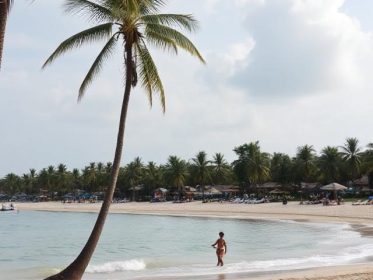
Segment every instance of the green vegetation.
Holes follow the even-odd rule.
[[[349,181],[360,178],[364,174],[368,174],[372,185],[373,167],[373,145],[369,143],[364,151],[360,146],[355,138],[348,138],[345,146],[339,148],[328,146],[322,149],[320,155],[317,155],[312,146],[306,145],[298,148],[296,156],[292,158],[288,155],[279,153],[270,154],[262,152],[258,142],[251,143],[242,145],[234,149],[238,157],[233,163],[229,164],[221,153],[216,153],[210,161],[207,155],[203,150],[188,162],[176,156],[170,156],[166,164],[160,165],[150,161],[146,166],[138,156],[132,162],[120,168],[116,195],[122,197],[131,192],[130,188],[140,185],[144,186],[146,196],[150,197],[154,189],[161,187],[165,187],[175,191],[181,191],[184,186],[189,186],[219,184],[233,184],[245,187],[251,184],[263,183],[271,181],[286,184],[298,184],[302,182],[318,182],[325,184],[332,182],[338,182],[345,184]],[[0,180],[0,192],[11,194],[23,192],[27,194],[39,194],[41,189],[62,194],[73,193],[78,189],[90,192],[103,192],[109,184],[110,172],[112,167],[111,163],[91,163],[81,170],[75,169],[68,171],[65,165],[61,164],[56,167],[50,166],[39,171],[31,168],[29,173],[21,175],[10,173]],[[351,141],[354,141],[358,156],[358,161],[351,156],[346,156],[346,149]],[[353,153],[355,158],[357,153]]]

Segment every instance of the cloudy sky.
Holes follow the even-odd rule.
[[[171,153],[190,160],[199,150],[205,150],[211,157],[214,152],[222,152],[230,162],[235,159],[233,148],[244,143],[259,140],[264,151],[271,152],[283,152],[294,156],[297,146],[312,144],[318,152],[326,145],[342,145],[347,137],[357,137],[363,146],[372,141],[373,107],[373,1],[351,0],[172,0],[163,11],[193,14],[200,22],[200,29],[191,37],[207,60],[207,65],[203,65],[188,55],[181,53],[177,56],[152,50],[165,86],[167,98],[167,111],[164,116],[157,101],[151,110],[142,88],[136,88],[133,93],[128,117],[123,164],[140,155],[144,162],[152,160],[163,164]],[[66,55],[44,71],[40,70],[41,65],[58,44],[69,36],[91,26],[85,19],[64,14],[62,7],[64,0],[38,0],[31,4],[27,1],[17,1],[11,13],[7,28],[5,49],[0,77],[0,176],[10,172],[21,174],[32,168],[38,169],[63,162],[70,168],[80,168],[93,161],[108,162],[113,158],[119,113],[123,91],[123,73],[120,48],[107,63],[98,79],[94,82],[81,102],[77,104],[77,94],[80,83],[102,45],[98,44],[72,52]]]

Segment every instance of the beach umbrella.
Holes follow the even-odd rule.
[[[212,186],[209,190],[209,193],[212,194],[222,194],[220,191],[213,187]]]
[[[344,186],[340,184],[336,183],[332,183],[327,185],[326,185],[320,188],[322,190],[329,191],[333,191],[334,193],[334,197],[336,200],[337,196],[337,191],[343,190],[347,190],[347,187]]]
[[[289,192],[281,190],[276,189],[271,191],[270,190],[269,194],[288,194]]]
[[[320,190],[333,191],[345,190],[348,188],[340,184],[336,183],[332,183],[327,185],[326,185],[320,188],[322,189]]]

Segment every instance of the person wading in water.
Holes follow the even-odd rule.
[[[218,260],[217,266],[222,266],[224,265],[223,260],[224,255],[227,253],[227,246],[225,240],[223,239],[224,235],[224,233],[222,232],[220,232],[219,235],[220,238],[212,245],[211,246],[215,248],[216,246],[216,252]]]

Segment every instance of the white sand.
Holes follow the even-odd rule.
[[[286,219],[307,221],[314,222],[345,222],[353,224],[364,234],[373,236],[373,205],[368,205],[354,206],[349,203],[338,206],[306,205],[299,205],[299,203],[291,202],[286,205],[279,203],[272,203],[251,205],[247,204],[215,203],[207,203],[195,202],[178,204],[169,202],[165,203],[150,203],[146,202],[138,203],[134,203],[112,204],[110,213],[117,213],[145,214],[166,215],[189,216],[230,218],[247,219]],[[318,268],[307,270],[287,272],[249,279],[268,280],[272,279],[291,280],[309,279],[318,280],[324,279],[331,280],[343,280],[347,279],[360,280],[373,280],[373,266],[365,264],[363,265],[350,265],[333,267]],[[74,203],[44,202],[42,203],[21,203],[16,206],[20,211],[27,210],[50,211],[91,212],[98,212],[101,205],[100,203]],[[218,279],[225,279],[224,275],[220,275]],[[246,279],[245,276],[237,278]]]

